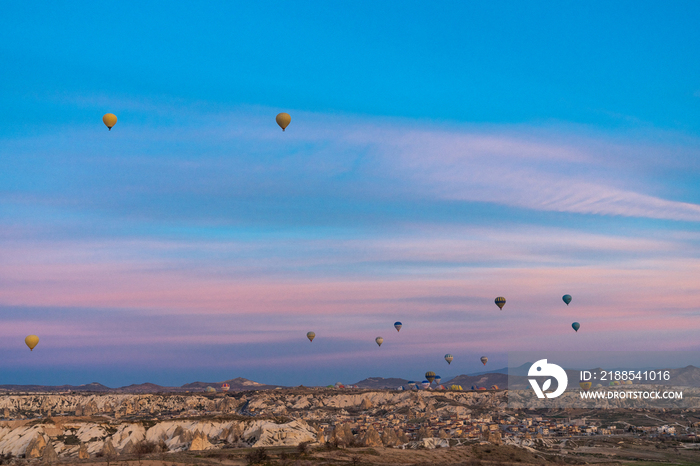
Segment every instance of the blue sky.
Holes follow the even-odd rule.
[[[180,385],[196,379],[219,380],[240,376],[277,384],[324,384],[379,375],[412,378],[442,365],[446,376],[481,370],[480,356],[487,354],[493,367],[504,367],[507,350],[644,349],[650,342],[666,350],[697,350],[697,277],[700,272],[700,36],[697,32],[700,8],[696,3],[607,2],[503,2],[496,4],[392,2],[216,3],[83,4],[48,2],[6,5],[0,23],[0,209],[0,352],[0,383],[105,383],[112,386],[143,382]],[[30,354],[21,342],[28,333],[40,334],[40,345]],[[273,121],[282,110],[293,116],[284,134]],[[116,113],[119,122],[109,133],[100,120],[105,112]],[[500,294],[509,299],[501,313],[492,302]],[[583,325],[573,341],[569,324],[575,319]],[[378,354],[373,342],[379,333],[387,340]],[[573,294],[573,304],[562,309],[561,294]],[[303,337],[309,329],[319,335],[311,345]],[[448,351],[456,357],[448,368],[442,358]],[[405,322],[400,334],[392,330],[394,320]]]

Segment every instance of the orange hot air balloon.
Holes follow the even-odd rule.
[[[30,335],[25,338],[25,342],[26,344],[30,349],[30,351],[33,351],[33,349],[39,342],[39,337],[35,335]]]
[[[117,116],[111,113],[108,113],[103,116],[103,121],[110,131],[112,127],[116,124],[117,120]]]

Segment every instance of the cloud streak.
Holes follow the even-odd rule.
[[[413,370],[405,359],[424,365],[441,364],[446,351],[475,366],[453,366],[450,370],[478,370],[483,353],[497,360],[514,348],[645,348],[650,344],[695,348],[689,329],[700,330],[696,322],[700,249],[698,191],[679,189],[667,175],[681,166],[693,167],[696,151],[689,144],[672,159],[657,156],[676,150],[674,145],[640,146],[581,133],[567,136],[546,128],[451,127],[427,123],[293,112],[292,126],[282,134],[265,108],[231,110],[171,102],[174,116],[165,123],[149,123],[150,102],[125,102],[119,127],[109,133],[85,126],[0,140],[0,151],[7,155],[7,169],[0,172],[0,346],[13,358],[5,367],[81,364],[94,368],[107,358],[123,370],[135,361],[189,372],[203,366],[220,372],[244,370],[266,382],[269,369],[296,383],[306,382],[291,371],[322,371],[315,380],[343,375],[332,367],[339,360],[359,378],[370,375],[405,376]],[[27,333],[41,333],[45,362],[16,348]],[[504,311],[498,311],[492,300],[501,294],[509,299]],[[571,321],[580,320],[583,329],[572,338]],[[312,328],[318,339],[308,345],[303,335]],[[569,308],[560,301],[565,292],[575,296]],[[373,340],[378,334],[386,339],[379,353]],[[396,319],[405,322],[399,335],[391,326]],[[105,103],[86,99],[83,107]]]

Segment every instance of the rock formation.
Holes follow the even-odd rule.
[[[362,438],[360,442],[362,446],[370,447],[379,446],[383,446],[382,440],[380,436],[376,430],[371,426],[369,426]]]
[[[120,455],[130,455],[134,453],[135,451],[135,446],[131,440],[129,440],[122,448],[120,452]]]
[[[493,431],[487,430],[484,434],[483,436],[485,440],[491,443],[499,445],[502,444],[502,438],[500,432]]]
[[[338,444],[342,446],[346,446],[350,445],[354,443],[354,436],[351,429],[350,424],[345,423],[341,424],[338,424],[335,426],[331,436],[332,441],[337,441]]]
[[[86,444],[81,442],[78,454],[78,458],[81,459],[88,459],[89,455]]]
[[[373,406],[373,404],[367,398],[363,398],[361,403],[360,405],[360,409],[365,410],[371,409]]]
[[[52,442],[48,442],[44,448],[42,456],[42,462],[46,464],[50,464],[58,461],[58,456],[55,450]]]
[[[392,447],[396,446],[400,443],[394,429],[388,428],[384,430],[384,431],[381,437],[382,443],[385,445],[383,446]]]
[[[199,430],[195,432],[193,439],[189,448],[190,451],[197,451],[206,450],[214,446],[209,442],[209,441],[206,435]]]
[[[431,438],[432,436],[428,430],[425,426],[421,426],[421,427],[416,435],[416,440],[421,440],[425,438]]]
[[[115,448],[111,440],[107,439],[103,444],[101,451],[102,455],[107,458],[111,458],[117,456],[117,453]]]
[[[25,457],[28,458],[40,458],[43,454],[46,442],[42,434],[37,434],[29,443],[26,448]]]

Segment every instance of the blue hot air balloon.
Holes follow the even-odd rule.
[[[428,380],[424,380],[421,385],[422,385],[423,389],[427,389],[431,384]]]
[[[562,297],[563,300],[567,305],[568,306],[572,300],[572,296],[568,294],[567,294]]]
[[[577,332],[579,330],[580,326],[581,325],[577,322],[573,322],[575,323],[572,323],[572,328]]]
[[[402,323],[400,322],[395,322],[394,325],[395,329],[396,327],[397,333],[402,327]]]
[[[434,380],[436,384],[438,384],[439,385],[441,381],[441,376],[437,375],[436,375]]]

